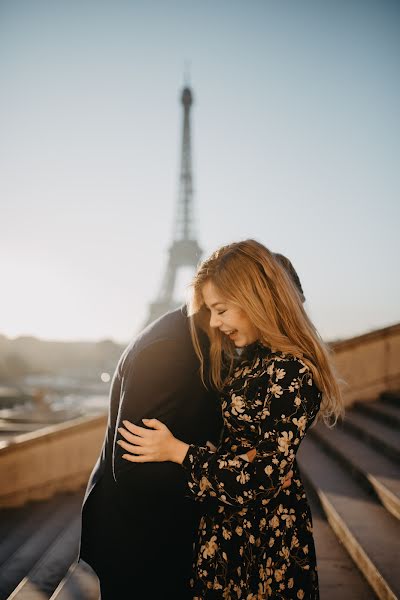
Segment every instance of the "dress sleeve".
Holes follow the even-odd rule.
[[[265,399],[258,424],[258,442],[255,446],[256,455],[253,461],[249,462],[241,456],[236,456],[232,453],[213,452],[206,448],[191,445],[182,465],[187,472],[189,489],[199,500],[208,496],[214,497],[221,503],[237,507],[250,505],[255,501],[266,504],[279,493],[286,476],[291,469],[300,443],[318,411],[320,402],[320,393],[313,383],[311,371],[298,358],[272,360],[259,378],[256,391],[252,385],[252,392]],[[243,397],[245,405],[252,399]]]

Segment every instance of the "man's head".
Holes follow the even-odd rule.
[[[293,265],[289,259],[285,255],[278,253],[274,253],[275,258],[285,269],[292,279],[300,295],[301,299],[304,304],[305,298],[301,283],[298,275]]]

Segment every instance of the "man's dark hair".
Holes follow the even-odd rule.
[[[285,255],[278,253],[274,253],[274,256],[277,260],[285,269],[290,276],[298,291],[300,295],[301,299],[304,304],[305,298],[300,279],[293,265],[289,259]]]

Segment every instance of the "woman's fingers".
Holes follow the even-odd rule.
[[[143,437],[138,436],[128,432],[127,430],[122,427],[118,428],[118,431],[125,439],[126,440],[132,444],[137,445],[143,445],[145,441]]]
[[[135,425],[127,420],[124,420],[123,423],[127,430],[128,430],[132,433],[142,437],[145,437],[154,433],[148,429],[149,427],[153,429],[160,430],[166,429],[166,426],[160,421],[156,419],[142,419],[144,424],[145,422],[146,428]]]
[[[130,444],[129,443],[122,440],[118,440],[117,443],[119,445],[127,451],[136,455],[142,455],[145,451],[145,449],[141,446],[134,445]]]
[[[144,419],[146,418],[142,419],[143,423],[145,423],[147,427],[151,427],[151,428],[159,430],[164,428],[165,426],[163,423],[156,419]]]
[[[151,461],[152,460],[145,456],[138,456],[129,454],[125,454],[121,456],[124,459],[134,463],[138,463],[151,462]]]
[[[152,433],[152,432],[145,428],[135,425],[132,423],[124,419],[123,423],[126,429],[130,432],[136,435],[141,437],[145,437]]]
[[[125,440],[117,440],[118,444],[129,453],[137,458],[145,456],[147,459],[137,460],[131,460],[131,462],[155,462],[171,460],[171,456],[175,458],[173,442],[176,441],[173,435],[165,425],[156,419],[142,419],[146,425],[146,429],[138,426],[126,420],[122,421],[125,427],[118,428],[118,431]]]

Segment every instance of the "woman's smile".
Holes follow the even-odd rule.
[[[210,327],[218,329],[222,333],[230,338],[234,343],[236,347],[243,347],[252,343],[258,339],[258,331],[242,309],[238,306],[232,303],[222,296],[214,284],[209,280],[204,285],[202,289],[203,300],[210,311]]]

